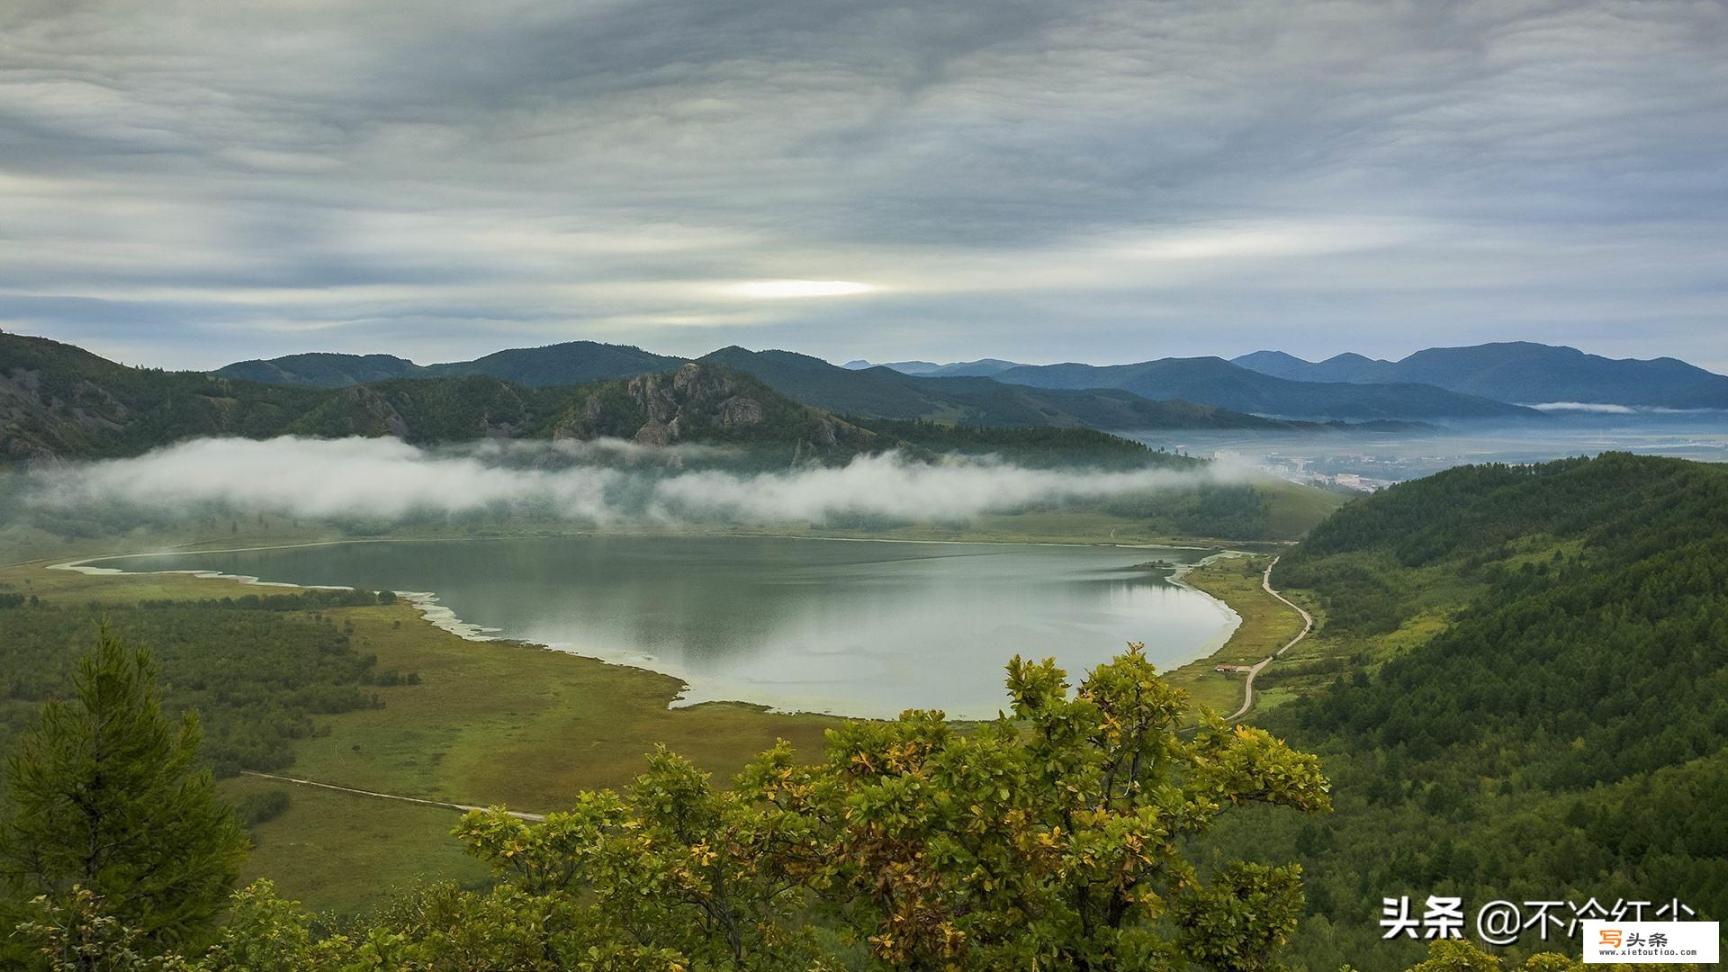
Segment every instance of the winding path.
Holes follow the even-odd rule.
[[[423,805],[459,811],[488,810],[486,807],[439,801],[378,792],[303,779],[252,771],[241,771],[241,775],[275,781],[331,790],[349,794]],[[508,815],[529,822],[542,822],[546,819],[544,814],[505,810]]]
[[[1308,612],[1285,597],[1270,585],[1270,574],[1280,557],[1274,557],[1263,572],[1262,587],[1270,595],[1299,613],[1303,620],[1303,628],[1296,636],[1273,653],[1248,669],[1244,687],[1244,698],[1240,708],[1226,718],[1230,721],[1238,720],[1250,710],[1253,704],[1253,689],[1254,679],[1261,670],[1306,637],[1313,627],[1313,618]]]

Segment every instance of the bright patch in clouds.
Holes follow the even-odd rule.
[[[733,285],[727,288],[728,293],[736,296],[761,299],[780,299],[849,296],[869,293],[879,289],[869,284],[842,280],[777,279],[748,281]]]
[[[1420,347],[1519,339],[1571,344],[1612,356],[1669,354],[1726,369],[1728,194],[1718,191],[1728,135],[1728,4],[1605,0],[1428,3],[1363,0],[1087,0],[1083,3],[655,0],[642,3],[511,0],[506,18],[452,0],[213,3],[1,2],[0,327],[70,341],[135,364],[211,369],[239,359],[312,351],[382,352],[445,361],[587,337],[695,356],[725,345],[784,346],[829,358],[1128,361],[1278,348],[1318,359],[1345,350],[1398,358]]]

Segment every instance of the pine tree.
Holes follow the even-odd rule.
[[[9,816],[0,827],[0,879],[12,895],[64,900],[78,887],[100,899],[113,918],[142,935],[144,947],[158,949],[197,938],[229,896],[248,843],[230,808],[216,797],[212,776],[199,763],[200,728],[191,712],[176,726],[161,711],[155,668],[147,653],[129,646],[103,628],[93,651],[79,661],[74,677],[75,698],[45,705],[40,721],[9,760]]]

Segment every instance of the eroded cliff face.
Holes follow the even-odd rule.
[[[578,407],[567,412],[553,427],[554,438],[622,437],[649,446],[694,441],[742,442],[775,440],[794,445],[800,454],[811,449],[826,450],[841,446],[865,446],[876,437],[871,433],[820,411],[791,402],[745,374],[713,365],[687,363],[675,371],[637,376],[596,390]]]
[[[631,438],[642,444],[664,445],[681,440],[698,421],[732,432],[763,424],[766,412],[761,402],[743,393],[735,376],[690,362],[670,374],[643,375],[627,380],[627,392],[643,410],[647,419]]]

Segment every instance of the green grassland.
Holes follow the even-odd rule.
[[[364,912],[388,900],[392,891],[430,880],[452,881],[469,886],[485,881],[487,868],[466,854],[461,844],[450,836],[458,815],[448,809],[373,798],[243,776],[220,781],[219,794],[234,803],[250,795],[276,791],[288,795],[289,807],[279,816],[250,828],[254,846],[242,869],[242,883],[267,876],[288,894],[316,910],[344,913]]]
[[[663,743],[724,781],[751,756],[783,737],[813,756],[832,717],[772,713],[733,702],[669,709],[682,685],[673,677],[519,643],[469,641],[430,625],[406,602],[385,605],[324,608],[317,614],[346,632],[356,653],[375,656],[377,671],[414,672],[417,683],[370,686],[383,705],[317,717],[318,732],[293,743],[293,765],[275,772],[320,782],[442,802],[494,805],[540,813],[566,806],[582,788],[622,785],[643,770],[643,755]],[[252,827],[255,845],[246,876],[270,876],[289,894],[320,910],[349,911],[378,901],[382,890],[430,877],[470,882],[484,877],[449,835],[457,814],[445,809],[240,776],[221,781],[222,793],[236,802],[271,789],[289,793],[287,810]],[[1172,673],[1203,704],[1228,713],[1239,699],[1240,679],[1211,671],[1220,661],[1256,661],[1299,630],[1299,619],[1258,587],[1264,556],[1216,558],[1188,574],[1186,581],[1229,603],[1245,621],[1218,655]],[[168,573],[82,574],[35,563],[0,569],[0,589],[33,594],[50,603],[120,607],[152,601],[203,601],[261,591],[233,580]]]
[[[290,775],[345,786],[435,800],[542,811],[566,806],[580,789],[623,784],[642,771],[643,755],[662,743],[724,779],[780,737],[813,754],[830,717],[772,714],[750,705],[719,703],[669,709],[682,684],[668,676],[512,642],[471,642],[434,627],[406,603],[358,608],[330,608],[319,612],[347,631],[357,653],[376,655],[379,671],[416,672],[419,684],[371,686],[384,705],[319,718],[319,734],[297,741]],[[460,849],[447,836],[456,814],[438,809],[293,786],[290,811],[255,828],[258,849],[250,866],[315,908],[344,908],[376,898],[379,889],[427,875],[462,877],[473,872],[451,864]],[[36,565],[0,569],[0,589],[32,594],[54,603],[123,605],[162,599],[195,601],[258,592],[236,581],[177,574],[85,575]],[[279,784],[243,777],[224,781],[224,790],[234,798]],[[387,832],[394,851],[378,853],[378,834]]]
[[[357,689],[382,704],[308,716],[317,730],[291,738],[291,763],[252,767],[342,786],[451,803],[505,805],[528,812],[559,809],[584,788],[621,785],[643,770],[643,755],[663,743],[725,781],[750,757],[783,737],[813,756],[832,718],[775,714],[747,705],[722,703],[670,709],[682,685],[669,676],[517,643],[468,641],[434,627],[406,603],[277,612],[276,623],[320,623],[344,632],[353,653],[374,658],[374,673],[414,673],[415,684],[365,684]],[[118,614],[150,602],[204,602],[277,590],[178,573],[85,574],[45,568],[57,560],[154,549],[213,549],[309,542],[533,535],[568,531],[570,525],[520,519],[416,522],[385,527],[319,524],[274,514],[208,515],[141,526],[118,513],[0,525],[0,570],[0,589],[87,611],[86,629],[105,608]],[[266,875],[314,908],[347,911],[378,900],[382,890],[434,876],[470,882],[482,876],[449,835],[454,811],[241,776],[222,780],[222,791],[236,801],[274,789],[290,793],[287,810],[252,826],[256,845],[247,876]],[[1178,543],[1224,546],[1227,541],[1195,539],[1192,523],[1233,521],[1300,533],[1343,501],[1337,494],[1267,481],[1230,492],[1222,507],[1192,496],[1160,516],[1142,508],[1060,504],[951,525],[853,524],[710,529],[706,532],[1013,542]],[[1198,701],[1225,713],[1235,709],[1241,681],[1211,671],[1220,660],[1258,660],[1266,643],[1285,640],[1291,614],[1257,587],[1261,561],[1225,560],[1190,574],[1189,582],[1231,603],[1245,623],[1221,654],[1179,673]],[[264,643],[214,647],[214,651],[268,651]],[[20,729],[30,702],[18,702],[9,718]]]
[[[1228,604],[1242,620],[1227,642],[1216,653],[1165,673],[1170,682],[1186,690],[1195,706],[1208,708],[1223,716],[1235,712],[1242,700],[1244,674],[1216,672],[1216,665],[1254,665],[1286,644],[1302,630],[1302,619],[1294,610],[1266,593],[1260,583],[1270,557],[1226,554],[1213,557],[1182,575],[1183,582]],[[1262,672],[1256,680],[1256,711],[1265,706],[1260,687],[1269,672],[1293,658],[1301,645]]]
[[[829,718],[772,714],[751,706],[723,702],[669,710],[682,685],[669,676],[512,642],[470,642],[421,622],[412,606],[396,605],[346,610],[358,650],[377,654],[380,666],[418,672],[422,683],[381,688],[384,707],[347,714],[333,721],[328,735],[306,741],[298,748],[295,772],[321,781],[447,801],[504,805],[531,811],[557,810],[584,788],[624,784],[642,770],[641,756],[662,743],[718,774],[729,775],[749,756],[784,737],[805,748],[817,746]]]
[[[1375,901],[1414,888],[1476,902],[1495,899],[1682,900],[1711,920],[1728,913],[1728,843],[1720,808],[1728,793],[1728,612],[1725,608],[1728,470],[1708,464],[1612,454],[1529,467],[1467,466],[1383,491],[1334,515],[1279,562],[1273,583],[1318,616],[1319,630],[1256,679],[1256,722],[1320,758],[1333,785],[1334,813],[1325,820],[1289,821],[1249,812],[1217,831],[1219,860],[1243,853],[1304,864],[1309,913],[1292,944],[1291,965],[1298,968],[1402,967],[1420,955],[1419,943],[1383,943],[1371,919]],[[1509,959],[1534,949],[1528,940]]]

